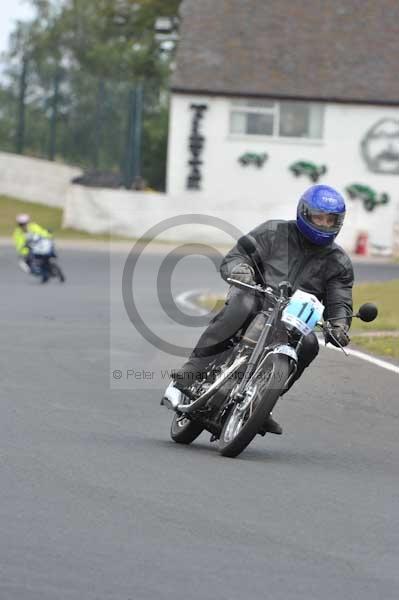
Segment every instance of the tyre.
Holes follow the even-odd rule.
[[[172,439],[177,443],[189,445],[201,434],[204,429],[204,427],[199,423],[188,419],[181,414],[175,413],[171,426],[170,434]]]
[[[41,283],[44,284],[48,282],[50,278],[51,274],[51,266],[48,260],[44,258],[41,262],[40,267],[40,273]]]
[[[373,199],[369,198],[365,199],[364,198],[363,205],[366,211],[370,212],[374,210],[375,206],[375,202]]]
[[[60,267],[55,263],[51,263],[51,273],[53,277],[58,278],[58,279],[61,283],[65,282],[65,276],[62,271]]]
[[[266,381],[263,386],[262,393],[255,392],[252,401],[244,411],[237,404],[233,407],[225,422],[220,436],[219,445],[219,451],[221,455],[232,458],[238,456],[250,443],[260,430],[266,417],[272,410],[283,390],[291,370],[288,357],[281,354],[271,354],[268,366],[265,370],[264,374]]]

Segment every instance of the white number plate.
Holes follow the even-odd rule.
[[[313,295],[298,289],[290,299],[289,303],[283,312],[282,321],[293,326],[304,335],[311,333],[315,327],[317,323],[322,317],[324,310],[324,305]]]

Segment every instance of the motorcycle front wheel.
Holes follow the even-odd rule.
[[[65,276],[63,272],[59,266],[55,263],[51,261],[50,269],[51,267],[51,275],[56,278],[61,282],[59,283],[64,283],[65,281]]]
[[[284,389],[287,380],[291,371],[291,367],[287,356],[280,354],[272,354],[267,362],[264,372],[262,376],[265,380],[262,384],[262,393],[255,392],[252,400],[247,407],[243,410],[240,404],[235,404],[232,408],[223,426],[219,441],[219,451],[222,456],[231,457],[236,457],[247,447],[260,430],[267,415],[269,415]]]

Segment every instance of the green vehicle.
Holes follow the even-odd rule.
[[[305,161],[297,161],[289,167],[290,171],[297,177],[301,175],[307,175],[310,179],[312,181],[316,183],[322,175],[324,175],[327,171],[327,166],[323,165],[318,166],[311,162]]]
[[[364,208],[368,211],[372,211],[378,205],[384,205],[388,203],[390,199],[388,193],[382,193],[378,196],[377,192],[370,187],[365,185],[359,184],[352,184],[347,186],[345,190],[349,197],[349,198],[354,199],[358,198],[358,199],[362,200]]]
[[[261,168],[266,161],[267,161],[268,157],[267,153],[257,154],[258,153],[247,152],[239,158],[239,162],[240,162],[242,166],[254,165],[259,168]]]

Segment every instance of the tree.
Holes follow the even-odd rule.
[[[155,35],[155,20],[161,16],[176,17],[181,0],[30,0],[36,11],[35,18],[24,27],[23,36],[17,28],[12,37],[9,52],[9,85],[1,91],[9,103],[12,97],[19,107],[19,118],[14,119],[14,138],[21,137],[21,126],[26,122],[23,145],[26,152],[41,156],[60,157],[69,162],[106,169],[119,169],[124,163],[124,152],[128,123],[129,93],[137,84],[144,85],[143,174],[153,187],[162,188],[164,183],[167,129],[167,109],[165,100],[171,61],[163,55]],[[0,145],[8,148],[7,123],[12,126],[8,109],[0,112]]]
[[[100,78],[126,80],[141,78],[162,80],[168,73],[168,65],[160,58],[159,46],[155,34],[155,21],[160,16],[177,16],[181,0],[30,0],[36,11],[37,16],[29,25],[36,56],[55,61],[66,55],[76,66]]]

